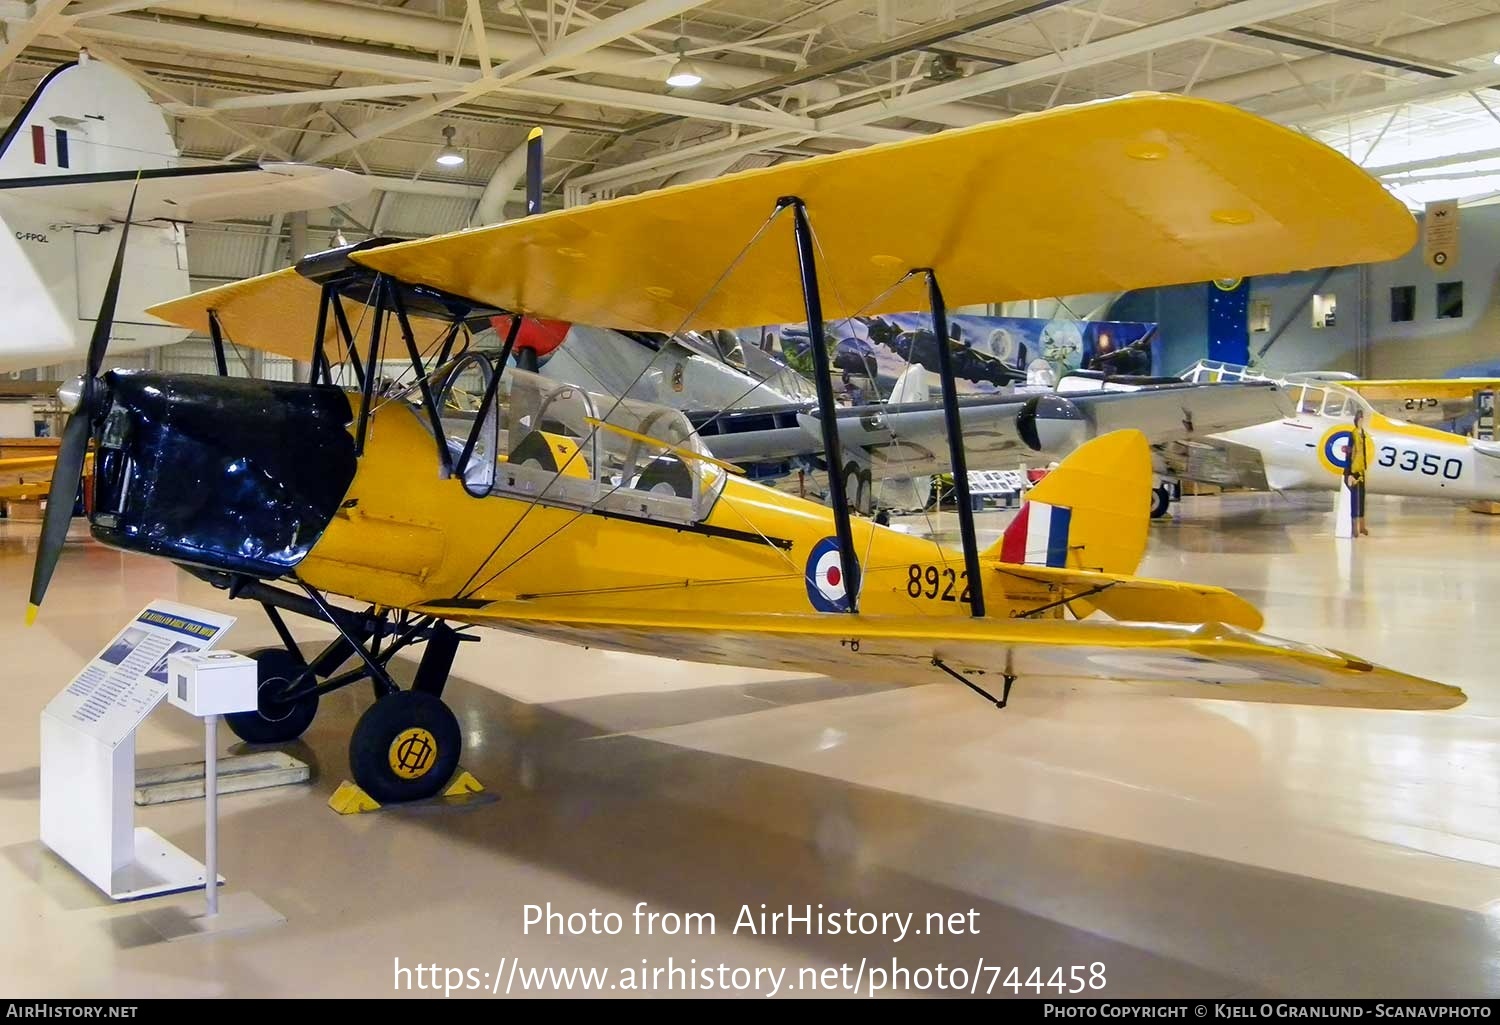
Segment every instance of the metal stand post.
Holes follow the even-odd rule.
[[[206,916],[211,917],[218,915],[217,826],[217,728],[218,716],[205,717],[205,870]]]

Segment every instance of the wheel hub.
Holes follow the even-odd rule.
[[[432,732],[420,727],[411,727],[399,733],[390,744],[388,756],[391,771],[400,778],[410,780],[418,779],[425,775],[437,761],[438,743]]]

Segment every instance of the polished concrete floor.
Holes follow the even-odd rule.
[[[428,995],[393,990],[395,960],[494,973],[516,958],[523,968],[679,964],[798,970],[843,965],[1020,966],[1021,973],[1102,962],[1108,986],[1092,995],[1500,995],[1500,696],[1493,626],[1500,617],[1500,520],[1445,505],[1372,498],[1371,539],[1334,542],[1325,496],[1188,498],[1171,520],[1154,525],[1145,573],[1231,586],[1265,608],[1268,632],[1336,647],[1466,688],[1469,704],[1444,713],[1369,712],[1111,696],[1021,699],[999,713],[955,685],[879,690],[755,670],[725,670],[564,647],[498,633],[464,648],[447,695],[466,731],[465,763],[499,800],[338,817],[324,803],[344,774],[348,727],[370,699],[364,687],[331,696],[298,752],[316,767],[312,783],[221,801],[225,892],[252,891],[286,916],[287,924],[257,933],[164,944],[143,917],[153,905],[194,906],[187,896],[114,907],[37,843],[37,716],[46,701],[146,600],[162,596],[240,612],[230,645],[243,651],[273,640],[264,618],[163,565],[99,548],[76,525],[41,623],[20,625],[36,527],[0,523],[0,641],[10,739],[0,752],[0,993],[8,995]],[[977,912],[978,935],[883,938],[730,934],[741,904],[881,912]],[[164,764],[201,758],[198,723],[166,708],[146,723],[139,763]],[[621,936],[526,933],[522,905],[551,903],[555,910],[624,914]],[[643,900],[654,911],[714,913],[716,936],[632,936],[630,911]],[[202,851],[200,802],[138,810],[136,818],[195,855]],[[992,538],[1004,516],[987,513],[982,525]]]

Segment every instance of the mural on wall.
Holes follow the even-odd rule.
[[[950,336],[966,347],[955,353],[955,368],[963,393],[989,393],[1014,384],[1054,382],[1069,370],[1079,369],[1100,353],[1120,349],[1150,335],[1156,326],[1148,323],[1007,317],[960,314],[950,316]],[[929,314],[922,312],[854,318],[825,325],[836,374],[835,382],[852,403],[872,402],[887,396],[910,362],[937,371],[937,353]],[[806,375],[812,370],[809,340],[805,323],[740,330],[742,340],[778,357]]]

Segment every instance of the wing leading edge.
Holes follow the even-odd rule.
[[[749,615],[736,613],[562,608],[549,604],[501,600],[472,610],[434,603],[414,611],[578,644],[714,664],[775,668],[874,682],[925,684],[949,679],[938,663],[988,689],[997,689],[1006,673],[1016,676],[1020,692],[1037,683],[1049,689],[1081,689],[1102,682],[1141,694],[1344,707],[1423,710],[1453,708],[1466,700],[1462,690],[1371,664],[1336,651],[1280,639],[1220,624],[1183,626],[1043,620],[970,620],[942,617],[817,614]]]

